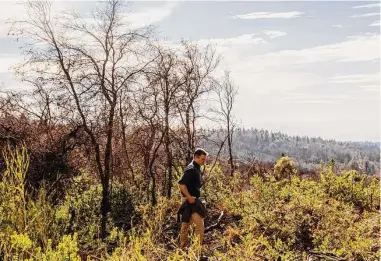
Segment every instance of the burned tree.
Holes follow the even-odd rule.
[[[203,48],[201,48],[195,44],[184,41],[182,43],[183,52],[181,62],[180,72],[184,82],[180,90],[180,99],[177,105],[178,112],[181,119],[181,124],[184,130],[185,145],[182,149],[185,151],[184,162],[186,164],[192,160],[196,144],[197,134],[197,128],[196,123],[197,119],[201,118],[200,112],[200,108],[203,104],[203,99],[205,95],[212,90],[212,84],[214,80],[212,74],[218,65],[219,59],[214,49],[210,46]]]
[[[173,180],[173,169],[174,165],[173,152],[173,146],[171,138],[171,127],[176,117],[176,103],[178,102],[179,92],[180,88],[184,85],[184,80],[179,73],[179,59],[175,52],[167,48],[160,46],[156,46],[157,57],[155,60],[153,69],[150,74],[150,82],[152,86],[158,90],[157,102],[159,109],[159,114],[162,120],[162,129],[164,136],[163,144],[165,149],[166,159],[166,171],[164,172],[163,183],[163,187],[162,196],[166,195],[169,199],[171,197],[171,193]]]
[[[119,106],[118,101],[126,95],[131,83],[135,80],[149,63],[144,56],[145,41],[150,33],[150,28],[131,29],[123,25],[122,1],[111,0],[104,4],[104,9],[97,9],[92,14],[92,18],[82,18],[79,14],[66,12],[59,16],[53,16],[51,12],[51,4],[47,2],[37,2],[31,1],[26,3],[27,19],[13,22],[12,33],[19,36],[28,38],[30,42],[22,48],[26,59],[16,70],[21,79],[30,83],[38,84],[45,90],[49,90],[51,97],[52,108],[57,114],[61,123],[69,125],[74,129],[80,126],[88,138],[90,147],[93,153],[94,169],[97,173],[102,185],[101,220],[101,235],[103,239],[106,235],[106,223],[108,214],[110,210],[109,191],[114,135]]]
[[[136,85],[137,87],[134,92],[133,107],[134,115],[133,120],[135,124],[134,131],[132,136],[133,142],[136,152],[134,155],[139,155],[142,161],[142,171],[144,174],[143,191],[147,192],[148,196],[147,198],[151,198],[152,205],[156,205],[157,201],[156,190],[157,192],[157,182],[155,166],[159,157],[158,156],[159,148],[163,145],[164,135],[161,118],[159,114],[159,106],[158,101],[159,91],[156,84],[152,82],[151,74],[150,74],[148,69],[147,73],[141,83]],[[152,181],[151,190],[149,189]]]
[[[235,119],[233,113],[233,108],[235,100],[237,93],[237,88],[230,76],[230,73],[226,71],[222,82],[218,82],[215,86],[215,90],[218,97],[220,108],[217,112],[220,116],[225,129],[227,133],[227,137],[230,171],[232,176],[234,172],[234,164],[232,148],[233,140],[233,135],[236,125]]]

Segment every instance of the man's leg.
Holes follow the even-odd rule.
[[[188,240],[188,232],[190,224],[191,223],[181,222],[180,240],[180,248],[185,248],[187,244]]]
[[[194,213],[193,213],[191,217],[191,221],[195,224],[195,232],[196,234],[199,238],[199,242],[202,246],[204,235],[204,221],[202,217],[196,212]]]
[[[181,222],[180,239],[180,248],[184,248],[187,244],[188,240],[188,233],[190,225],[190,221],[189,223]],[[183,204],[187,199],[184,197],[181,198],[181,203]]]

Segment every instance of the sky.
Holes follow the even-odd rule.
[[[264,129],[275,132],[280,131],[290,135],[315,136],[343,141],[380,141],[380,2],[337,1],[263,2],[255,1],[251,2],[219,1],[143,2],[129,2],[129,22],[136,27],[154,23],[157,27],[156,34],[167,42],[177,42],[183,38],[197,42],[201,45],[212,43],[222,58],[218,71],[229,70],[235,83],[239,87],[234,112],[242,127]],[[9,66],[23,60],[18,47],[22,43],[7,35],[8,25],[5,19],[24,15],[23,7],[12,1],[0,1],[0,83],[9,88],[20,88],[25,85],[17,81]],[[58,1],[53,3],[57,10],[72,8],[85,15],[95,6],[97,2],[87,1]]]

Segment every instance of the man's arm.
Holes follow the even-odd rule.
[[[194,174],[192,169],[188,169],[183,172],[183,176],[182,177],[178,182],[179,189],[181,190],[187,199],[189,203],[193,203],[195,202],[194,198],[190,195],[188,189],[187,190],[187,185],[191,183],[193,179],[192,177],[194,177]]]
[[[183,193],[187,199],[189,203],[194,203],[195,201],[195,199],[190,195],[186,186],[187,185],[179,184],[178,183],[179,188]]]

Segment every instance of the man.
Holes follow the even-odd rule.
[[[205,164],[205,161],[208,154],[204,149],[198,148],[194,153],[192,162],[185,168],[183,174],[182,178],[178,181],[178,185],[180,189],[182,196],[182,202],[184,206],[185,201],[188,201],[189,204],[193,204],[198,203],[200,196],[200,189],[202,185],[202,179],[200,167]],[[188,232],[190,224],[193,223],[195,224],[195,232],[199,239],[199,242],[201,245],[204,237],[204,221],[202,216],[196,211],[190,215],[190,222],[181,222],[180,241],[180,247],[183,248],[187,245],[188,237]]]

